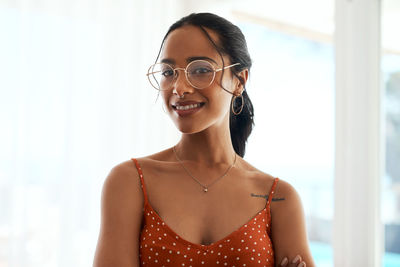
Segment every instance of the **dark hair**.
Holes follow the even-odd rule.
[[[238,27],[227,20],[221,17],[211,13],[193,13],[182,18],[170,26],[169,30],[164,37],[156,60],[157,61],[162,49],[165,40],[172,31],[186,25],[198,26],[205,34],[220,55],[224,66],[225,64],[222,55],[227,55],[232,63],[241,63],[231,68],[232,72],[244,86],[244,81],[238,74],[240,72],[245,69],[250,70],[252,63],[248,50],[244,35]],[[242,94],[244,103],[243,108],[240,114],[236,116],[230,109],[230,129],[231,139],[235,152],[242,157],[244,156],[246,142],[254,126],[254,113],[253,106],[247,93],[245,86]],[[241,97],[236,97],[232,104],[235,112],[239,111],[242,104]],[[211,30],[218,34],[220,40],[214,41],[203,27]],[[226,91],[232,94],[231,92],[223,88]],[[224,71],[221,72],[223,76]]]

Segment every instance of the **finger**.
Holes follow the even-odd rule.
[[[302,261],[296,266],[299,267],[306,267],[306,263],[303,261]]]
[[[284,267],[282,266],[287,266],[287,265],[289,261],[287,257],[284,257],[282,261],[281,262],[281,266]]]
[[[293,264],[301,263],[302,259],[300,255],[297,255],[292,261]]]

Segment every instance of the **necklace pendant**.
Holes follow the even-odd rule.
[[[209,190],[206,188],[204,188],[203,191],[206,192]]]

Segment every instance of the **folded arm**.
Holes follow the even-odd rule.
[[[274,248],[276,266],[297,266],[302,267],[306,266],[311,267],[315,266],[308,243],[304,213],[299,195],[293,187],[285,181],[279,180],[275,192],[274,198],[281,200],[277,201],[272,201],[271,205],[272,233],[272,240]],[[299,265],[303,260],[306,265]],[[296,259],[295,263],[292,262]]]

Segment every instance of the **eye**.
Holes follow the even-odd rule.
[[[190,74],[207,74],[213,71],[212,69],[205,67],[199,67],[192,69],[190,72]]]
[[[165,77],[169,77],[173,75],[173,70],[169,69],[165,70],[163,70],[161,74],[161,75]]]

